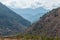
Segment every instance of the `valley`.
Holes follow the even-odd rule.
[[[31,23],[30,21],[17,14],[12,10],[7,7],[1,3],[0,4],[0,40],[60,40],[60,7],[56,8],[57,9],[52,9],[52,10],[46,13],[42,16],[40,17],[38,21],[37,21],[32,24]],[[37,16],[38,16],[38,15],[37,14]]]

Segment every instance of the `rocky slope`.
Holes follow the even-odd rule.
[[[43,35],[48,36],[59,36],[60,38],[60,8],[55,8],[57,9],[54,9],[51,11],[47,13],[41,17],[40,16],[40,20],[33,24],[32,27],[30,27],[27,31],[27,33],[37,35],[41,35],[45,36]]]

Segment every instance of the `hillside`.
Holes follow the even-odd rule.
[[[0,3],[0,36],[2,36],[13,35],[24,31],[27,27],[31,25],[31,23],[27,20],[22,17],[14,12],[10,9],[4,5]]]
[[[41,17],[40,16],[40,20],[33,24],[26,32],[29,34],[40,35],[42,35],[45,36],[43,35],[48,36],[59,36],[60,38],[60,8],[55,8],[57,9],[54,9],[51,11],[47,13]]]

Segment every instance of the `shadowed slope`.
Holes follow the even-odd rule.
[[[0,35],[4,35],[2,36],[7,35],[11,35],[22,32],[31,24],[28,20],[26,20],[20,16],[18,15],[10,9],[8,8],[4,5],[0,3]]]

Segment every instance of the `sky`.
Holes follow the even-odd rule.
[[[22,8],[22,9],[26,8],[30,8],[34,9],[39,7],[43,7],[47,9],[51,9],[50,10],[54,8],[56,8],[60,6],[60,0],[0,0],[0,2],[1,2],[6,5],[13,8]]]
[[[23,17],[28,20],[32,22],[33,22],[38,19],[41,18],[39,17],[43,15],[48,11],[49,11],[58,7],[60,7],[60,0],[0,0],[0,2],[12,9],[15,11],[13,12],[15,12]],[[45,11],[45,9],[46,9],[46,10]],[[27,17],[27,15],[28,15],[28,16]],[[36,15],[37,15],[37,16],[36,17]],[[32,17],[33,17],[33,18],[32,19]]]

